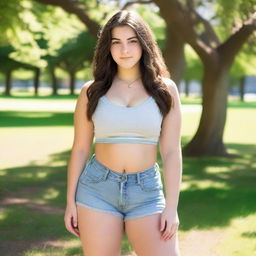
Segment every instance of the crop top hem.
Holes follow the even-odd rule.
[[[157,145],[158,142],[154,140],[139,138],[140,139],[132,138],[122,138],[118,137],[120,138],[97,138],[95,139],[95,143],[133,143],[148,144]]]

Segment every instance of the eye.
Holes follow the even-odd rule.
[[[137,43],[139,41],[135,40],[130,40],[131,43]]]
[[[113,41],[112,44],[119,44],[119,41]]]

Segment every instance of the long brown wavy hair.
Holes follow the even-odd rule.
[[[87,91],[88,102],[87,115],[88,120],[91,120],[98,103],[99,98],[105,94],[111,86],[113,80],[117,72],[117,65],[113,59],[110,52],[112,33],[112,29],[118,26],[128,25],[133,29],[137,36],[142,48],[142,55],[140,61],[140,65],[141,79],[144,87],[148,94],[154,98],[158,106],[163,117],[169,112],[173,102],[172,97],[168,90],[167,86],[162,79],[164,77],[170,77],[170,75],[165,64],[160,50],[154,38],[152,31],[142,18],[136,13],[132,11],[122,10],[114,14],[99,32],[95,51],[93,59],[93,70],[94,82],[89,87]]]

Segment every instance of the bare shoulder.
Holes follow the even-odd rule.
[[[166,84],[171,94],[177,93],[177,86],[175,82],[171,79],[166,77],[163,77],[162,79],[165,84]]]
[[[80,101],[86,103],[88,102],[87,91],[88,89],[94,81],[95,80],[89,80],[91,81],[87,81],[81,88],[80,95],[79,93],[78,101]]]
[[[95,80],[90,80],[86,82],[82,87],[83,88],[81,89],[86,88],[86,91],[94,81]]]
[[[172,79],[168,78],[162,78],[163,82],[166,84],[169,91],[172,97],[173,101],[173,108],[176,109],[180,109],[181,105],[181,103],[178,89],[176,84]]]
[[[89,80],[91,81],[87,81],[81,88],[81,94],[85,94],[85,96],[88,89],[92,84],[94,81],[95,80]]]

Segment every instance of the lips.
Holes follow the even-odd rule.
[[[132,58],[133,57],[122,57],[119,59],[124,59],[124,60]]]

